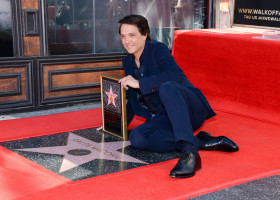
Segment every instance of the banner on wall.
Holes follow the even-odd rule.
[[[233,25],[240,26],[262,27],[266,27],[271,28],[280,29],[280,1],[278,0],[235,0],[234,7],[234,14]]]

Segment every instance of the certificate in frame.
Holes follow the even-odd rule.
[[[118,78],[106,75],[100,75],[101,93],[102,115],[102,120],[103,124],[102,128],[103,132],[105,132],[123,139],[124,140],[128,140],[127,127],[126,104],[126,89],[122,88],[120,83],[118,83],[119,79]]]

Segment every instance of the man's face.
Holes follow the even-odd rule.
[[[147,36],[148,35],[141,35],[136,25],[124,24],[122,24],[120,30],[120,34],[124,48],[128,51],[129,54],[134,54],[134,55],[138,60],[145,47],[145,43]]]

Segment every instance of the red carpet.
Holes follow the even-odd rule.
[[[279,147],[280,135],[280,126],[278,125],[217,111],[218,115],[214,118],[206,122],[202,129],[210,132],[214,135],[225,135],[233,139],[240,146],[240,151],[235,153],[213,152],[209,152],[201,151],[202,163],[202,170],[198,172],[196,176],[188,179],[173,179],[168,176],[169,172],[175,164],[176,160],[155,164],[75,182],[69,181],[18,155],[0,147],[0,174],[1,178],[0,183],[1,187],[0,194],[1,198],[8,200],[13,199],[49,199],[84,199],[115,199],[185,199],[242,183],[252,180],[280,173],[280,151]],[[95,110],[81,111],[40,117],[3,121],[0,122],[1,140],[5,140],[43,135],[57,132],[74,130],[82,128],[88,128],[101,125],[101,119],[100,109]],[[15,130],[10,128],[15,126]]]
[[[16,199],[24,196],[29,193],[33,193],[51,188],[53,188],[66,183],[70,181],[63,177],[53,173],[50,171],[22,157],[17,154],[10,151],[0,146],[0,188],[1,186],[0,193],[0,199],[7,200]]]
[[[0,121],[0,129],[2,134],[0,134],[0,141],[3,142],[3,141],[20,139],[45,135],[53,134],[57,133],[90,128],[96,127],[102,125],[101,109],[92,109],[80,111],[70,112],[34,117],[20,119],[8,120]]]

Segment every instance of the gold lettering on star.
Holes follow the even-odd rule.
[[[99,148],[98,147],[88,143],[82,141],[78,139],[74,139],[73,141],[79,143],[80,145],[84,145],[84,146],[96,151],[97,151],[106,155],[108,155],[114,157],[116,159],[121,159],[121,156],[116,155],[109,151],[105,149]]]

